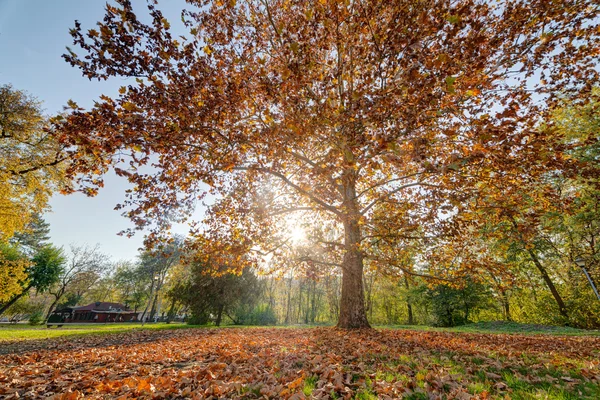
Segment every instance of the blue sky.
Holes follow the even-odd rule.
[[[58,113],[70,98],[83,107],[89,107],[100,94],[115,95],[124,80],[118,79],[100,82],[91,81],[81,76],[80,71],[70,66],[61,58],[66,46],[71,46],[71,38],[68,32],[77,18],[85,29],[92,28],[104,15],[105,0],[0,0],[0,85],[12,84],[15,89],[26,91],[40,100],[48,114]],[[51,201],[52,212],[43,216],[51,225],[51,239],[54,244],[67,247],[70,243],[83,244],[99,244],[102,251],[115,260],[135,258],[143,238],[140,233],[131,239],[115,235],[118,231],[131,226],[130,222],[113,209],[115,205],[124,199],[124,192],[128,186],[127,182],[111,174],[105,178],[105,186],[95,198],[89,198],[80,194],[65,196],[56,194]],[[182,0],[162,0],[158,6],[175,28],[180,21],[181,10],[186,6]],[[134,9],[141,15],[145,10],[145,0],[133,0]],[[174,230],[183,234],[185,227],[179,227]]]

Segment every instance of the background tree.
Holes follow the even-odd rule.
[[[32,299],[26,296],[23,296],[10,307],[5,311],[4,315],[7,315],[11,321],[19,321],[30,315],[34,314],[43,315],[44,310],[46,309],[46,305],[44,303],[41,298]]]
[[[458,1],[300,1],[266,0],[189,2],[202,8],[183,13],[188,37],[172,37],[169,23],[152,3],[148,5],[151,20],[147,25],[137,18],[128,0],[107,6],[105,19],[86,33],[78,22],[71,33],[82,54],[70,50],[64,58],[90,79],[135,78],[115,99],[104,96],[87,112],[70,101],[71,114],[57,124],[63,142],[78,147],[70,174],[83,173],[79,182],[88,194],[96,193],[102,174],[112,167],[135,186],[124,205],[137,227],[156,226],[155,236],[162,226],[189,213],[208,185],[219,200],[211,207],[199,245],[213,260],[220,255],[225,265],[245,266],[240,263],[226,264],[233,253],[253,264],[247,254],[258,248],[269,250],[288,239],[277,234],[285,220],[299,211],[337,227],[338,237],[330,245],[334,266],[343,270],[338,326],[346,328],[368,327],[363,291],[363,268],[373,254],[367,241],[383,232],[413,230],[415,225],[456,232],[449,216],[458,215],[465,200],[478,195],[479,185],[493,175],[496,182],[533,182],[551,166],[561,167],[561,149],[550,132],[537,129],[556,103],[557,94],[583,100],[598,81],[597,56],[600,45],[597,2],[576,0]],[[405,218],[373,219],[376,210],[391,204],[406,211]],[[150,163],[157,169],[151,174],[138,168]],[[449,218],[441,219],[439,210],[444,210]],[[123,168],[126,158],[131,168]]]
[[[115,286],[121,294],[119,301],[136,311],[143,310],[145,304],[147,304],[149,295],[147,289],[150,284],[151,276],[148,276],[147,272],[139,267],[139,265],[132,262],[123,262],[118,265],[115,272],[114,277]]]
[[[22,231],[15,232],[14,236],[10,240],[10,242],[16,245],[27,255],[32,256],[43,247],[48,244],[48,240],[50,239],[50,225],[44,220],[40,214],[36,213],[32,215],[30,220]]]
[[[459,325],[463,325],[470,321],[473,312],[483,305],[487,298],[489,300],[489,294],[483,285],[468,279],[463,286],[458,288],[445,285],[438,285],[428,291],[428,295],[432,303],[432,317],[434,325],[449,327]]]
[[[71,245],[69,253],[66,257],[66,261],[64,266],[61,270],[57,281],[47,290],[53,297],[52,302],[48,309],[45,319],[46,321],[65,294],[71,293],[81,298],[83,294],[97,282],[101,275],[108,267],[107,260],[107,256],[101,253],[97,247]]]
[[[0,242],[0,316],[4,309],[8,307],[11,300],[20,295],[23,291],[23,286],[28,280],[27,268],[29,264],[29,260],[14,247],[8,244]]]
[[[32,97],[21,91],[13,89],[10,85],[1,85],[0,90],[0,239],[8,239],[17,231],[22,231],[32,215],[41,212],[46,208],[49,197],[63,182],[64,172],[63,163],[66,159],[65,146],[57,141],[54,135],[47,127],[47,120],[43,115],[40,103]]]
[[[149,302],[140,319],[144,320],[150,306],[150,311],[148,317],[150,321],[154,320],[162,288],[166,282],[168,274],[173,267],[179,263],[182,256],[181,248],[183,243],[183,239],[177,236],[163,244],[157,245],[151,250],[142,252],[139,258],[139,273],[147,277],[150,283],[149,292]]]
[[[228,268],[217,268],[200,263],[193,263],[188,280],[180,282],[171,289],[169,296],[173,299],[177,299],[187,305],[191,313],[189,322],[195,324],[205,324],[212,320],[219,327],[226,315],[235,324],[252,324],[263,325],[277,323],[272,310],[267,307],[263,309],[256,309],[262,287],[256,276],[249,268],[243,269],[240,275],[228,272]]]
[[[30,261],[22,256],[20,263],[25,266],[24,271],[24,278],[19,280],[19,290],[12,292],[8,291],[3,293],[9,295],[4,302],[0,304],[0,316],[10,307],[22,297],[28,295],[31,289],[35,289],[39,293],[43,293],[47,291],[58,282],[59,278],[64,271],[65,258],[62,249],[49,245],[45,245],[37,250]]]
[[[166,283],[163,288],[164,295],[166,302],[166,322],[169,323],[173,321],[176,317],[184,315],[189,308],[189,302],[185,301],[187,296],[179,296],[178,292],[186,282],[189,282],[191,277],[191,268],[184,263],[179,263],[171,269]]]

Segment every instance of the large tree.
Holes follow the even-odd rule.
[[[170,25],[153,3],[149,2],[150,23],[137,18],[128,0],[106,7],[106,16],[96,29],[84,31],[79,23],[70,31],[78,48],[64,57],[90,79],[131,78],[115,99],[104,95],[88,112],[70,101],[71,114],[58,123],[62,142],[75,146],[71,174],[80,173],[81,189],[93,195],[102,184],[101,174],[112,167],[135,185],[124,205],[137,227],[162,224],[188,213],[208,188],[220,199],[211,207],[203,233],[204,248],[225,255],[224,265],[243,265],[231,262],[231,254],[282,247],[275,241],[286,219],[301,212],[334,226],[339,237],[322,244],[334,255],[316,262],[341,266],[343,277],[338,327],[368,327],[363,294],[363,266],[373,255],[370,246],[379,234],[452,231],[451,216],[457,214],[466,198],[477,195],[478,182],[486,178],[496,183],[534,179],[544,171],[544,162],[561,161],[560,152],[539,154],[540,147],[552,146],[552,135],[537,128],[555,103],[555,93],[583,97],[598,80],[597,61],[599,48],[598,3],[591,0],[518,0],[334,1],[295,0],[189,1],[195,8],[181,16],[189,32],[184,37],[172,37]],[[385,219],[387,206],[398,210]]]

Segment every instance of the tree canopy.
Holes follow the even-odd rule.
[[[66,261],[62,249],[48,244],[39,248],[32,256],[31,260],[20,253],[15,248],[4,246],[3,249],[13,249],[9,252],[3,251],[3,258],[0,262],[2,265],[2,270],[7,270],[12,267],[12,278],[6,280],[7,284],[13,282],[12,290],[3,289],[3,296],[0,300],[0,316],[4,312],[21,298],[29,293],[30,289],[35,289],[39,293],[43,293],[49,290],[52,286],[58,282]]]
[[[9,241],[17,246],[29,255],[32,255],[47,245],[50,238],[50,225],[44,220],[40,214],[35,213],[31,215],[29,222],[25,225],[23,231],[15,232],[13,237]]]
[[[22,231],[32,215],[41,212],[46,208],[49,197],[62,181],[64,176],[64,169],[61,165],[66,158],[63,145],[58,142],[48,127],[39,102],[31,96],[8,85],[1,85],[0,90],[0,240],[6,240],[18,231]]]
[[[22,292],[23,288],[22,287],[23,283],[27,282],[28,276],[26,271],[30,263],[18,250],[16,247],[0,242],[0,306]]]
[[[114,99],[103,95],[89,111],[70,101],[71,114],[56,122],[62,143],[70,145],[74,161],[69,170],[88,194],[94,194],[102,184],[101,174],[112,168],[135,186],[122,206],[138,228],[154,225],[157,233],[163,226],[188,214],[207,191],[218,196],[198,234],[203,252],[224,258],[222,263],[243,267],[243,262],[229,263],[238,254],[277,252],[291,238],[281,232],[290,219],[321,222],[329,232],[316,238],[322,251],[304,262],[339,266],[343,274],[339,327],[367,327],[363,291],[363,265],[381,260],[407,270],[405,255],[373,245],[398,236],[423,241],[432,236],[451,235],[463,229],[454,219],[479,192],[536,180],[550,169],[573,169],[577,160],[567,159],[553,128],[539,129],[549,118],[559,96],[582,102],[599,78],[597,63],[600,46],[599,5],[594,1],[503,0],[495,2],[473,0],[385,1],[289,1],[283,0],[189,1],[193,8],[181,15],[189,33],[174,38],[169,23],[153,3],[149,2],[150,23],[136,16],[129,0],[118,0],[116,5],[107,5],[105,19],[87,31],[77,22],[71,33],[78,48],[64,57],[90,79],[132,78]]]

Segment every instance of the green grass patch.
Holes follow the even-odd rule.
[[[405,400],[428,400],[429,398],[427,395],[427,394],[420,392],[414,392],[414,393],[407,395],[406,395],[402,398]]]
[[[142,328],[141,323],[123,323],[121,324],[100,324],[96,325],[84,324],[62,325],[64,326],[59,328],[55,327],[47,328],[45,325],[41,326],[32,326],[20,324],[12,325],[0,325],[0,341],[6,341],[10,342],[14,341],[31,340],[48,339],[77,336],[94,335],[113,334],[144,330],[181,329],[186,328],[199,327],[180,323],[176,324],[157,323],[145,324]]]
[[[76,324],[60,327],[33,326],[22,324],[0,324],[0,341],[11,341],[45,339],[96,334],[124,333],[129,331],[143,329],[174,329],[198,327],[179,323],[170,324],[162,323],[145,324],[142,328],[140,323],[123,323],[119,324],[100,324],[96,325],[84,324]],[[584,330],[567,327],[545,326],[541,325],[521,324],[510,322],[497,321],[495,322],[483,322],[452,328],[439,328],[427,326],[404,325],[380,326],[376,328],[403,329],[425,331],[480,333],[531,334],[569,335],[578,336],[583,335],[600,336],[600,330]],[[314,328],[320,325],[280,325],[278,326],[271,326],[267,328],[293,329],[298,328]],[[259,328],[252,326],[235,326],[229,325],[222,328],[245,329]],[[407,364],[411,358],[405,355],[399,360]],[[214,328],[214,326],[202,326],[208,328]],[[389,355],[380,355],[382,359]]]
[[[377,326],[377,328],[390,329],[402,329],[424,331],[444,332],[465,333],[492,333],[515,334],[543,334],[556,335],[579,336],[600,336],[600,330],[587,330],[561,326],[554,326],[531,324],[526,324],[504,321],[493,321],[489,322],[481,322],[449,328],[441,328],[422,325],[385,325]]]
[[[355,397],[356,400],[377,400],[378,396],[370,391],[370,390],[363,389],[363,390],[358,391]]]
[[[304,385],[302,390],[305,396],[311,396],[312,393],[316,387],[316,384],[318,380],[318,376],[310,376],[304,380]]]
[[[486,383],[482,382],[473,382],[475,383],[470,383],[468,386],[468,390],[470,394],[474,394],[473,395],[482,393],[487,391],[488,393],[490,390],[490,385]]]

